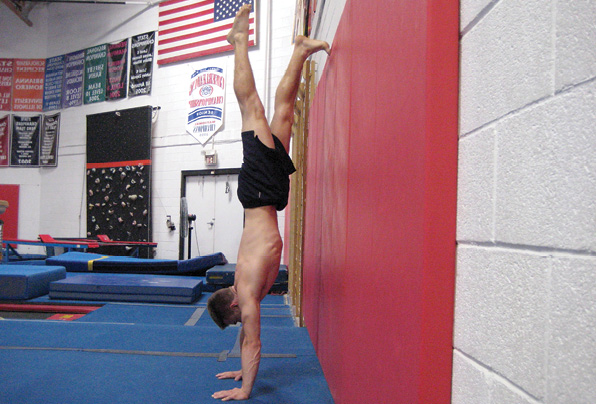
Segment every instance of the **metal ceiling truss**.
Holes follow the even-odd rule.
[[[4,4],[29,26],[33,26],[33,24],[29,18],[29,14],[35,5],[41,3],[62,3],[85,4],[101,4],[124,5],[146,5],[150,6],[159,3],[164,0],[155,0],[157,1],[147,0],[126,1],[116,0],[111,1],[109,0],[31,0],[27,1],[21,0],[1,0]]]

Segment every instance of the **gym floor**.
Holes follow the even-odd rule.
[[[211,320],[205,306],[210,293],[204,293],[193,304],[122,303],[51,300],[48,295],[22,303],[33,305],[88,305],[100,307],[83,315],[53,315],[49,317],[15,312],[0,316],[0,365],[0,403],[39,404],[98,403],[206,403],[217,402],[210,396],[216,391],[238,387],[240,383],[233,380],[217,380],[215,373],[240,369],[238,339],[240,327],[230,327],[222,331]],[[268,295],[262,303],[262,335],[263,353],[258,377],[250,399],[251,403],[333,403],[331,395],[306,329],[295,326],[284,295]]]

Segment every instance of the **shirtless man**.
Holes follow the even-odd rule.
[[[233,26],[227,37],[228,42],[233,45],[235,54],[234,89],[241,111],[244,160],[239,178],[238,193],[239,199],[245,209],[245,225],[239,247],[234,286],[215,292],[208,301],[208,309],[212,318],[221,329],[241,321],[243,326],[240,332],[241,370],[216,374],[219,379],[233,378],[237,381],[242,380],[242,387],[218,392],[212,396],[223,401],[248,399],[254,385],[260,362],[261,352],[260,329],[260,303],[271,288],[278,274],[282,250],[282,242],[278,227],[277,210],[282,210],[287,205],[289,188],[289,175],[296,170],[288,154],[294,114],[294,104],[304,61],[313,53],[323,50],[329,53],[330,49],[328,43],[300,36],[295,39],[294,50],[288,67],[276,91],[274,115],[270,127],[264,113],[264,108],[257,93],[248,54],[249,14],[252,6],[248,4],[242,6],[236,15]]]

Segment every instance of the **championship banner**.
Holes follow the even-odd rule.
[[[50,111],[60,109],[62,105],[62,87],[64,71],[64,64],[65,56],[63,55],[58,56],[46,59],[44,87],[43,102],[43,111]]]
[[[9,165],[9,138],[10,140],[9,131],[9,116],[7,116],[0,118],[0,167]]]
[[[85,69],[84,92],[84,104],[88,104],[105,101],[106,87],[107,53],[107,45],[105,44],[89,48],[85,51]]]
[[[6,111],[10,111],[11,107],[12,95],[13,71],[14,67],[14,63],[13,59],[0,59],[0,110]]]
[[[108,44],[107,66],[108,66],[106,87],[106,100],[112,100],[126,98],[127,92],[127,61],[128,39],[122,41],[114,44]]]
[[[13,96],[12,110],[20,112],[23,111],[42,111],[43,107],[43,94],[45,67],[45,59],[14,59],[14,65],[13,88],[12,98]]]
[[[186,127],[186,131],[196,139],[203,145],[209,140],[222,125],[225,102],[225,71],[224,67],[211,66],[193,70],[190,81],[188,118]]]
[[[35,167],[39,165],[39,143],[41,115],[28,117],[13,115],[12,124],[11,156],[10,161],[10,166],[30,166]]]
[[[45,115],[43,118],[43,125],[40,143],[40,156],[39,160],[40,166],[44,166],[53,167],[57,166],[57,153],[60,124],[60,113],[52,115]]]
[[[66,108],[83,105],[83,82],[84,76],[85,50],[75,52],[65,55],[65,62],[64,79],[62,91],[62,108]]]
[[[144,34],[138,35],[131,38],[131,61],[130,74],[129,97],[140,95],[147,95],[151,93],[152,77],[152,73],[154,54],[155,32],[150,32]]]

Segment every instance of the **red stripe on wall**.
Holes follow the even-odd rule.
[[[136,160],[132,161],[109,162],[101,163],[87,163],[87,169],[98,168],[102,168],[121,167],[130,166],[147,165],[151,165],[151,160]]]

